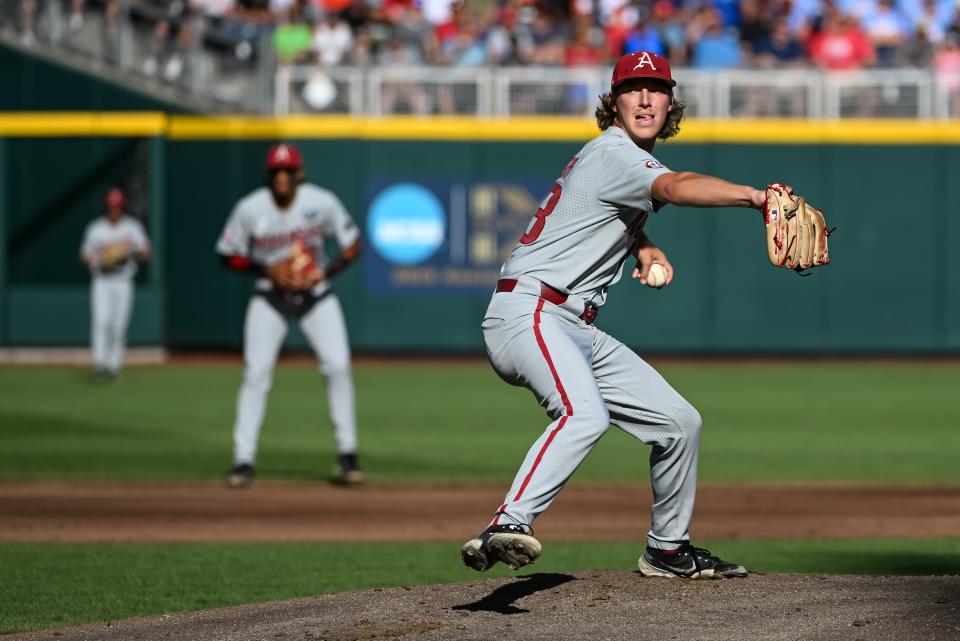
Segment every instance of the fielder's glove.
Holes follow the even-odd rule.
[[[101,268],[109,268],[120,264],[127,260],[131,254],[131,246],[129,242],[118,242],[106,245],[100,250],[98,257],[98,262]]]
[[[828,237],[836,228],[828,229],[822,211],[808,204],[804,198],[796,196],[790,186],[779,183],[773,183],[766,189],[766,201],[763,211],[769,259],[774,266],[790,268],[798,272],[813,267],[829,264]]]
[[[298,240],[293,243],[288,258],[267,268],[267,274],[276,284],[282,288],[300,291],[310,289],[324,279],[324,274],[317,264],[313,254],[305,244]]]

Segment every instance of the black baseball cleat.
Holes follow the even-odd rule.
[[[714,556],[706,549],[693,547],[688,541],[675,550],[659,550],[648,546],[638,561],[639,572],[644,576],[652,576],[691,579],[718,579],[747,577],[749,572],[744,566],[724,561],[718,557]]]
[[[503,562],[514,570],[535,562],[543,550],[540,542],[532,536],[532,532],[528,527],[514,524],[489,526],[484,532],[464,544],[461,549],[461,557],[464,565],[480,572],[485,571],[498,562]]]
[[[358,463],[357,456],[355,453],[339,454],[337,462],[334,468],[334,474],[332,482],[336,484],[345,486],[365,484],[366,478]]]
[[[234,466],[228,475],[226,483],[229,488],[245,488],[249,487],[253,484],[254,476],[254,469],[251,464],[243,463]]]

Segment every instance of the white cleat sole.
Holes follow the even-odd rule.
[[[638,561],[638,568],[641,574],[646,577],[660,577],[687,580],[706,579],[710,579],[714,578],[714,573],[712,569],[706,569],[688,576],[681,575],[665,570],[656,567],[647,562],[644,556],[641,556]]]
[[[469,541],[462,546],[461,551],[461,556],[463,564],[468,567],[479,572],[485,571],[495,564],[496,560],[491,561],[483,551],[483,542],[478,538]]]
[[[542,547],[539,541],[533,537],[528,535],[508,533],[499,533],[493,535],[486,544],[491,556],[507,565],[514,570],[533,563],[538,559],[542,551]]]

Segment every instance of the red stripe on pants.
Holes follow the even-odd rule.
[[[564,426],[568,418],[573,415],[573,409],[570,403],[565,390],[560,380],[540,330],[540,322],[541,312],[546,299],[540,298],[534,316],[534,331],[538,345],[548,365],[565,410],[565,415],[561,417],[557,427],[553,429],[537,456],[531,468],[513,500],[518,501],[525,490],[548,448],[558,433]],[[507,504],[503,504],[499,509],[497,517],[492,521],[495,526],[498,522],[500,517]]]

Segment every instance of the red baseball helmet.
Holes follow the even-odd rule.
[[[107,208],[116,207],[123,207],[125,204],[125,197],[124,192],[115,186],[108,191],[105,197],[105,204]]]
[[[670,64],[666,58],[657,54],[646,51],[637,51],[622,56],[618,61],[614,69],[611,81],[611,91],[624,82],[634,78],[654,78],[662,80],[672,87],[676,85],[676,81],[672,78]]]
[[[268,170],[288,169],[297,170],[302,169],[303,165],[303,160],[301,155],[297,148],[290,144],[286,143],[282,143],[272,147],[267,154],[266,164]]]

